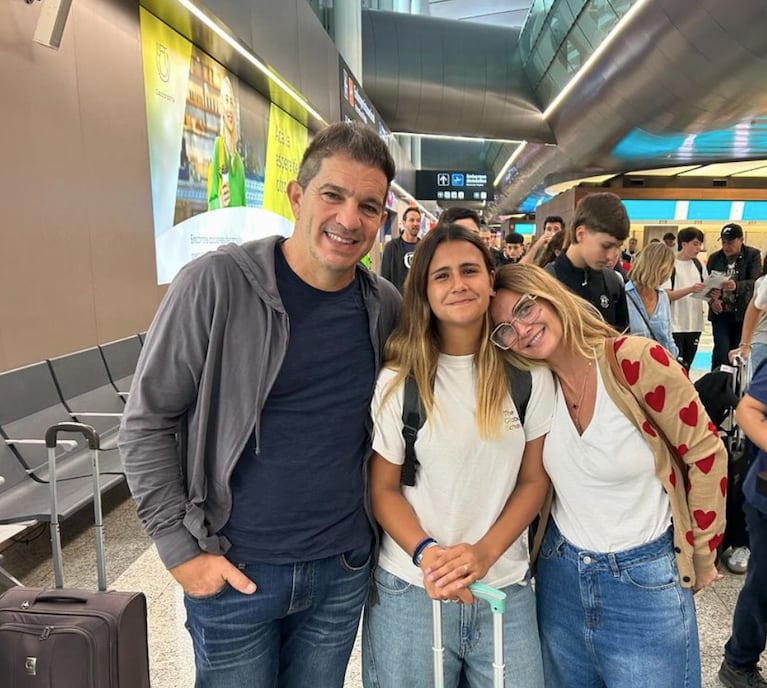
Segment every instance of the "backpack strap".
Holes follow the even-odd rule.
[[[505,368],[510,391],[511,397],[517,409],[521,424],[524,425],[526,410],[531,396],[532,388],[532,377],[530,371],[518,368],[508,363],[505,363]]]
[[[694,257],[691,259],[698,271],[700,277],[700,281],[703,282],[704,280],[703,272],[703,268],[702,264],[698,258]],[[671,283],[671,289],[673,290],[675,287],[676,267],[673,267],[670,279]]]
[[[695,265],[698,271],[700,278],[701,282],[705,281],[704,280],[703,273],[703,267],[701,262],[698,258],[694,257],[693,256],[692,261]]]
[[[425,422],[425,411],[415,380],[411,375],[405,379],[402,415],[402,434],[405,440],[405,455],[401,472],[400,485],[414,487],[418,463],[415,451],[415,442],[417,438],[418,432]],[[517,410],[521,424],[524,425],[526,410],[531,396],[532,386],[532,377],[530,371],[520,369],[506,362],[504,365],[511,396]]]
[[[415,453],[414,447],[418,432],[425,421],[425,413],[416,382],[412,376],[408,376],[405,380],[404,387],[404,395],[402,413],[403,428],[402,433],[405,440],[405,455],[401,473],[400,484],[406,486],[414,486],[418,462]]]

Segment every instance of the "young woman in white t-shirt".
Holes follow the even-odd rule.
[[[372,410],[374,430],[368,485],[374,514],[384,531],[379,561],[375,574],[376,595],[365,611],[363,638],[363,685],[377,688],[432,687],[432,599],[458,603],[442,605],[445,685],[492,686],[493,639],[492,614],[486,603],[474,600],[467,587],[477,580],[501,589],[507,594],[504,631],[507,688],[541,688],[543,684],[534,595],[530,583],[526,529],[539,510],[550,485],[542,466],[543,438],[549,427],[553,397],[553,379],[547,370],[535,370],[523,425],[510,395],[501,353],[490,341],[489,303],[494,272],[492,256],[476,234],[453,224],[434,228],[418,245],[405,286],[400,323],[386,344],[386,365],[377,383]],[[402,415],[404,380],[409,375],[415,379],[427,414],[414,444],[418,465],[414,487],[400,487],[400,477],[405,454]]]

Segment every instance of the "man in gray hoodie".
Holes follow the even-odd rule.
[[[120,435],[120,448],[129,484],[141,518],[167,568],[184,590],[187,620],[195,651],[197,688],[341,686],[368,586],[374,538],[365,502],[363,469],[370,447],[369,405],[386,339],[398,316],[399,293],[358,263],[372,245],[385,216],[385,200],[395,165],[384,143],[372,130],[357,124],[335,124],[318,133],[305,152],[296,180],[286,189],[296,220],[291,238],[272,237],[239,245],[229,244],[186,265],[172,283],[149,330],[127,402]]]

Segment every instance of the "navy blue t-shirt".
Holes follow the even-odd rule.
[[[307,285],[289,268],[279,243],[275,250],[275,269],[278,288],[289,318],[290,334],[286,357],[261,414],[260,452],[255,454],[255,437],[251,437],[231,476],[233,503],[230,518],[223,531],[233,546],[226,556],[235,563],[265,562],[275,564],[309,561],[331,556],[365,544],[372,536],[364,510],[362,465],[369,441],[368,420],[375,374],[374,354],[359,278],[339,292],[324,292]]]

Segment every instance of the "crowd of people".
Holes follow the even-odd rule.
[[[362,614],[363,684],[370,687],[431,687],[432,601],[442,601],[445,685],[484,688],[492,684],[492,619],[488,607],[473,598],[469,585],[480,580],[507,593],[504,623],[505,685],[523,688],[701,687],[702,677],[693,593],[717,580],[717,552],[726,528],[727,452],[687,373],[699,342],[705,296],[721,351],[767,352],[767,337],[758,316],[767,299],[764,283],[752,299],[755,263],[738,224],[722,228],[722,250],[709,255],[708,270],[696,259],[704,240],[695,227],[671,237],[640,249],[621,199],[609,192],[590,193],[579,202],[570,221],[548,216],[532,246],[510,231],[499,248],[474,211],[452,207],[425,233],[417,208],[403,213],[401,236],[385,247],[380,276],[360,264],[377,239],[395,163],[378,134],[359,124],[334,124],[314,137],[287,192],[295,218],[293,235],[228,245],[188,263],[175,278],[150,328],[126,404],[119,444],[137,511],[164,564],[182,588],[195,658],[196,688],[341,686]],[[767,686],[757,667],[767,631],[766,509],[757,480],[746,510],[752,553],[719,676],[726,687]],[[761,367],[738,410],[738,420],[758,448],[766,450],[767,368]],[[407,389],[414,389],[423,415],[414,435],[404,433]],[[409,451],[417,456],[412,473],[404,468]]]

